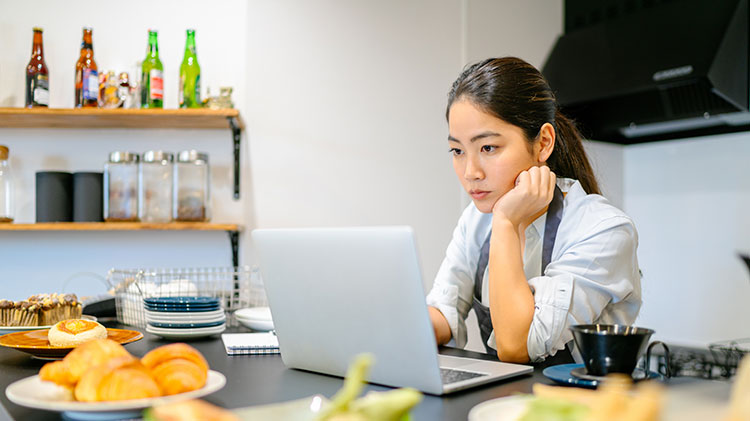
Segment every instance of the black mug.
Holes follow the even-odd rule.
[[[49,171],[36,172],[36,222],[71,222],[73,219],[73,175],[69,172]]]
[[[103,172],[77,172],[73,174],[73,222],[103,222],[103,191],[102,186]]]

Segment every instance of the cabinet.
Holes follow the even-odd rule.
[[[236,201],[240,195],[240,150],[241,132],[245,127],[238,110],[232,109],[213,110],[207,109],[61,109],[36,108],[32,109],[16,108],[0,108],[0,128],[60,128],[91,129],[114,128],[138,129],[159,128],[192,129],[230,129],[234,156],[234,186],[233,197]],[[162,224],[101,222],[93,223],[65,223],[8,224],[0,224],[0,231],[173,231],[184,230],[207,231],[224,231],[228,233],[232,250],[232,264],[238,267],[238,240],[242,227],[237,224],[196,223],[176,222]]]

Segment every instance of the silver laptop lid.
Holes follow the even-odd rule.
[[[284,363],[289,367],[342,376],[355,355],[364,352],[374,353],[376,360],[369,376],[369,382],[398,387],[413,387],[429,393],[440,394],[442,389],[435,339],[427,310],[413,232],[410,227],[365,227],[360,228],[258,229],[252,233]]]

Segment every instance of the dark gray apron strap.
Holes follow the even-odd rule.
[[[489,347],[487,343],[493,330],[489,308],[481,303],[484,274],[489,260],[490,233],[481,249],[477,270],[475,275],[474,292],[472,307],[476,314],[483,344],[487,353],[497,357],[496,350]],[[547,211],[542,251],[541,273],[543,274],[550,261],[559,225],[562,217],[564,196],[561,190],[556,185],[553,197]],[[574,362],[570,351],[570,347],[566,345],[566,348],[557,352],[555,356],[547,358],[543,364],[548,365],[568,363]]]

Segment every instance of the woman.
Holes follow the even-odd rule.
[[[572,362],[569,325],[596,323],[633,324],[641,304],[640,277],[636,255],[637,233],[632,220],[602,197],[575,125],[558,111],[553,92],[537,69],[517,57],[486,60],[468,67],[454,83],[450,92],[446,114],[449,127],[448,140],[456,174],[473,201],[462,213],[427,301],[438,344],[444,344],[453,339],[458,347],[466,346],[465,320],[472,307],[476,311],[483,340],[488,352],[507,362]]]

